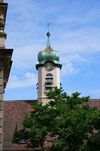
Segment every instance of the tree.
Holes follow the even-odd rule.
[[[22,139],[23,135],[23,139],[27,139],[28,148],[29,147],[36,149],[50,151],[94,151],[93,147],[94,147],[93,143],[91,143],[91,139],[94,138],[96,131],[97,133],[100,129],[100,110],[98,110],[94,107],[90,107],[88,101],[89,101],[89,97],[80,97],[80,93],[77,92],[72,94],[71,96],[67,95],[62,89],[54,88],[47,94],[48,98],[48,99],[52,100],[48,103],[49,104],[43,105],[40,103],[36,103],[33,108],[33,111],[27,115],[23,122],[24,129],[23,133],[25,134],[21,135],[22,131],[17,132],[14,136],[14,141]]]

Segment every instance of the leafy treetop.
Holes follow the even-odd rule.
[[[27,142],[28,147],[44,151],[95,151],[93,150],[99,151],[100,143],[100,139],[97,145],[93,140],[91,144],[91,142],[94,138],[96,132],[100,131],[100,110],[98,110],[94,107],[90,107],[88,101],[89,101],[89,97],[80,97],[80,93],[77,92],[72,94],[71,96],[67,95],[68,94],[61,89],[55,88],[53,89],[47,94],[48,98],[48,99],[52,100],[48,103],[49,104],[43,105],[40,103],[36,103],[33,108],[33,111],[27,115],[23,122],[24,129],[25,130],[16,132],[14,136],[14,142],[19,142],[20,139],[24,139],[28,141]]]

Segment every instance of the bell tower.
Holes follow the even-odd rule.
[[[38,97],[38,101],[43,102],[41,103],[46,104],[48,101],[46,97],[45,93],[49,91],[51,88],[56,87],[60,88],[60,71],[62,66],[59,62],[60,57],[58,52],[52,49],[50,43],[50,32],[47,32],[47,46],[44,50],[39,52],[38,55],[38,62],[39,62],[36,66],[37,71],[38,69],[38,81],[37,85]]]
[[[0,0],[0,151],[3,151],[3,96],[6,86],[8,80],[11,67],[12,62],[11,60],[13,49],[9,49],[5,48],[5,42],[7,35],[4,30],[5,28],[6,17],[7,9],[8,4],[3,2],[3,0]]]

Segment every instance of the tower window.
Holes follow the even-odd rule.
[[[0,119],[0,127],[4,126],[3,125],[3,122],[1,117]]]
[[[47,78],[49,76],[54,76],[50,73],[46,74]]]
[[[2,109],[2,101],[0,101],[0,112]]]
[[[53,75],[51,73],[47,73],[49,74],[46,74],[46,80],[50,79],[53,80]]]
[[[47,77],[44,79],[48,80],[51,79],[49,80],[53,80],[53,77]]]
[[[53,86],[53,75],[51,73],[47,73],[49,74],[46,74],[45,83],[45,90],[46,92],[50,90]]]
[[[2,134],[0,134],[0,143],[2,143]]]

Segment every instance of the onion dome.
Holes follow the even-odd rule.
[[[53,61],[55,63],[59,63],[59,59],[60,59],[59,53],[51,48],[50,43],[49,36],[50,38],[50,34],[51,33],[47,32],[47,36],[48,38],[47,42],[47,46],[44,50],[39,52],[38,56],[38,60],[40,64],[42,64],[46,62],[47,61]]]

